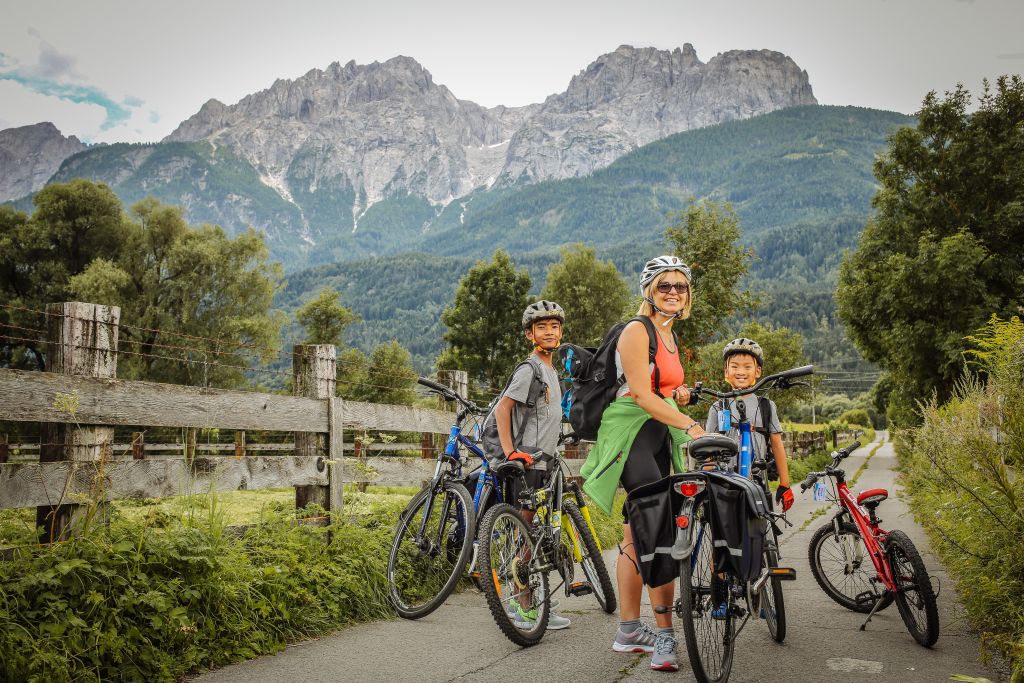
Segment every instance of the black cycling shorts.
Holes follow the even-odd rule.
[[[620,482],[627,493],[640,486],[657,481],[671,474],[672,461],[671,452],[671,440],[667,425],[654,419],[649,419],[641,428],[633,441],[620,478]],[[624,523],[630,523],[623,503],[622,512]]]

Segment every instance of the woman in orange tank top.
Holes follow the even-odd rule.
[[[617,362],[625,378],[625,392],[651,416],[637,434],[627,456],[620,481],[627,492],[645,484],[660,480],[671,473],[671,448],[667,426],[677,427],[696,439],[704,433],[701,425],[665,401],[664,397],[673,397],[681,406],[690,401],[677,345],[671,327],[676,318],[687,319],[691,305],[691,270],[676,256],[661,256],[648,262],[640,277],[644,300],[637,314],[649,318],[657,332],[658,342],[654,363],[649,359],[649,333],[643,321],[630,322],[623,330],[617,346]],[[613,643],[613,650],[620,652],[652,652],[651,669],[673,671],[678,668],[675,640],[672,629],[671,610],[655,614],[657,633],[639,621],[643,585],[630,526],[624,510],[624,536],[616,568],[620,610],[620,626]],[[648,588],[651,605],[672,606],[674,597],[674,582]]]

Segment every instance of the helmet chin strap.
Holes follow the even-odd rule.
[[[655,303],[652,298],[644,297],[645,301],[650,304],[657,314],[667,318],[661,325],[665,326],[671,323],[676,318],[680,316],[680,312],[672,313],[668,313],[659,308]]]
[[[555,349],[545,349],[544,347],[535,344],[534,351],[541,354],[547,355],[551,356],[558,347],[553,348]]]

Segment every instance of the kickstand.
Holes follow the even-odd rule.
[[[864,623],[860,626],[859,631],[865,631],[867,625],[871,620],[873,616],[880,607],[884,598],[888,591],[884,591],[878,598],[875,602]]]

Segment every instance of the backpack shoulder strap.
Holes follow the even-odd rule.
[[[772,404],[769,398],[762,396],[758,396],[759,407],[760,425],[755,425],[755,431],[761,433],[768,440],[771,434],[770,429],[773,418]]]
[[[531,368],[533,375],[530,388],[527,395],[526,407],[531,409],[535,407],[540,396],[546,388],[546,384],[542,376],[540,367],[536,364],[527,359],[518,364],[509,378],[509,384],[522,366],[526,365]],[[513,442],[514,448],[518,449],[521,444],[524,427],[529,416],[527,410],[523,410],[519,423],[513,434]]]
[[[656,357],[658,346],[658,334],[653,322],[647,316],[638,316],[633,320],[638,320],[642,322],[647,330],[649,339],[649,363],[654,363],[653,377],[654,393],[660,397],[664,398],[660,390],[660,370],[656,362]]]

